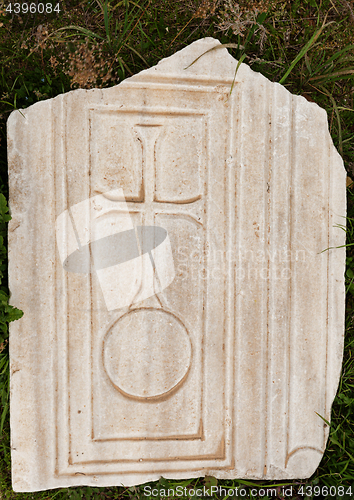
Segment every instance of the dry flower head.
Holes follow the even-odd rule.
[[[87,40],[85,43],[79,44],[75,51],[69,54],[69,69],[68,74],[72,79],[72,87],[76,85],[81,88],[91,88],[97,85],[97,81],[101,79],[101,87],[112,77],[111,68],[106,69],[106,60],[104,60],[101,49],[95,50],[95,48],[91,47]],[[55,65],[55,57],[51,63]]]
[[[263,47],[267,33],[265,27],[257,22],[258,15],[268,11],[271,2],[267,0],[256,2],[248,2],[245,6],[232,0],[225,0],[218,16],[219,22],[218,26],[220,30],[225,31],[231,29],[234,35],[244,36],[246,30],[253,26],[257,26],[257,27],[254,33],[260,32],[259,43],[261,50]]]
[[[218,3],[219,3],[219,0],[202,0],[198,8],[195,12],[193,17],[198,18],[206,19],[208,17],[214,14]]]

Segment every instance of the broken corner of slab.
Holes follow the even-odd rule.
[[[241,64],[232,89],[237,62],[223,49],[206,52],[220,43],[206,37],[113,88],[73,91],[13,113],[8,122],[10,202],[12,218],[9,229],[9,278],[13,304],[24,311],[24,317],[10,325],[11,387],[11,430],[13,490],[32,491],[80,485],[102,486],[139,484],[162,477],[180,479],[209,475],[224,479],[289,479],[311,477],[322,457],[328,436],[327,425],[341,370],[344,327],[344,278],[345,232],[337,226],[346,223],[346,172],[329,135],[325,111]]]

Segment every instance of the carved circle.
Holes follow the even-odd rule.
[[[145,401],[158,399],[167,397],[176,391],[184,382],[188,374],[191,363],[192,353],[191,342],[187,330],[179,318],[173,314],[160,309],[152,308],[139,308],[124,314],[111,328],[107,333],[103,342],[103,362],[105,370],[114,387],[127,397]]]

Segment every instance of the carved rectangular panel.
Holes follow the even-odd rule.
[[[210,234],[210,218],[225,232],[225,212],[214,213],[212,203],[214,182],[223,186],[217,201],[224,207],[228,185],[225,176],[225,160],[210,173],[211,131],[216,129],[216,119],[225,119],[225,132],[219,142],[220,155],[224,154],[228,143],[226,130],[228,115],[214,107],[212,115],[209,108],[215,104],[205,100],[205,109],[195,109],[191,100],[188,109],[182,107],[184,98],[176,92],[173,109],[154,106],[143,110],[127,107],[123,111],[112,106],[87,107],[81,114],[80,130],[85,131],[87,146],[78,158],[77,141],[70,116],[63,117],[63,126],[66,139],[66,164],[71,165],[77,193],[84,193],[89,185],[89,198],[121,188],[134,225],[157,225],[168,230],[177,276],[172,284],[147,302],[134,297],[138,305],[107,312],[100,286],[94,273],[84,276],[73,273],[65,273],[65,289],[59,309],[68,317],[66,339],[68,354],[59,371],[65,375],[60,392],[59,407],[66,410],[58,415],[58,426],[67,419],[66,439],[70,443],[58,460],[68,464],[59,474],[70,474],[70,466],[90,468],[98,473],[106,469],[108,460],[116,474],[134,470],[134,461],[143,461],[147,471],[156,470],[156,462],[171,461],[171,467],[178,470],[190,470],[190,460],[202,460],[230,465],[230,451],[224,446],[229,437],[229,429],[225,428],[226,408],[224,393],[217,389],[225,384],[227,364],[223,344],[215,345],[212,338],[215,329],[225,338],[224,315],[224,297],[208,305],[207,297],[220,294],[220,282],[203,274],[207,264],[206,248],[224,255],[225,238],[217,240]],[[130,149],[123,165],[99,172],[107,147],[103,130],[109,129],[110,144],[115,153],[122,148]],[[68,207],[79,201],[60,172],[57,183],[67,186]],[[115,215],[114,202],[109,210],[97,210],[97,224]],[[138,195],[131,191],[129,181],[126,192],[125,178],[133,179],[138,170],[141,177],[135,182],[140,188]],[[149,323],[158,325],[160,332],[143,331]],[[143,98],[142,89],[134,90],[134,103]],[[127,364],[126,371],[118,374],[117,361]],[[155,381],[155,373],[163,368],[162,381]],[[193,256],[193,266],[184,263],[184,256]],[[172,440],[175,458],[167,459]],[[200,101],[204,97],[201,90],[195,97]],[[83,314],[78,317],[77,310],[84,305]],[[88,165],[87,171],[82,172],[82,165]]]
[[[186,69],[198,56],[218,43],[212,39],[198,41],[154,67],[110,89],[72,92],[33,106],[20,113],[14,112],[9,120],[9,166],[11,215],[10,238],[10,285],[13,303],[25,311],[24,317],[11,325],[11,407],[13,482],[15,491],[30,491],[74,485],[132,485],[164,477],[180,479],[208,475],[224,478],[278,479],[311,476],[322,456],[328,433],[317,413],[328,420],[341,366],[344,311],[344,249],[322,250],[343,245],[345,233],[335,226],[345,214],[345,171],[329,135],[324,111],[241,65],[231,93],[237,63],[224,49],[207,53]]]

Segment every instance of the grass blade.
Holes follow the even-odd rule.
[[[199,56],[190,64],[186,67],[184,68],[185,70],[192,66],[194,64],[203,56],[208,53],[212,51],[217,50],[224,48],[234,48],[239,49],[241,45],[232,43],[226,43],[228,44],[223,44],[217,45],[206,51]]]
[[[233,81],[231,87],[230,91],[230,95],[231,95],[235,82],[237,72],[243,60],[244,60],[246,56],[245,52],[240,58],[238,62],[236,67]]]
[[[110,27],[110,20],[108,10],[108,4],[107,0],[106,1],[103,7],[104,21],[107,39],[109,46],[111,46]]]
[[[2,433],[3,429],[5,420],[8,413],[9,405],[9,403],[6,403],[3,407],[2,409],[0,425],[0,436]]]
[[[333,21],[330,22],[326,24],[323,23],[322,27],[316,32],[302,49],[293,61],[290,66],[286,73],[284,75],[278,83],[283,84],[295,66],[304,56],[308,51],[315,43],[317,39],[318,39],[322,32],[325,27],[333,23]]]
[[[91,38],[96,38],[102,40],[104,40],[105,39],[101,36],[93,32],[92,31],[82,27],[73,25],[70,25],[59,29],[52,33],[52,35],[57,32],[61,31],[70,30],[70,29],[79,31],[80,32]]]
[[[149,65],[145,58],[135,49],[131,46],[127,44],[125,44],[126,47],[137,55],[146,65],[146,66],[150,66]]]
[[[315,77],[311,77],[309,80],[309,81],[313,81],[322,79],[326,78],[330,79],[335,78],[338,76],[349,75],[354,74],[354,69],[346,69],[348,70],[338,71],[334,73],[321,75]]]
[[[126,42],[129,38],[129,37],[134,30],[140,21],[142,17],[148,8],[151,2],[151,0],[149,0],[144,10],[142,10],[141,14],[134,25],[130,30],[126,36],[125,40]],[[131,21],[125,29],[122,37],[122,41],[119,47],[117,53],[116,51],[116,56],[118,55],[124,45],[123,38],[125,32],[129,29],[136,17],[135,13]]]
[[[343,150],[342,133],[341,122],[338,108],[336,103],[333,97],[325,88],[321,87],[319,88],[329,97],[331,101],[336,115],[338,127],[338,142],[339,140],[338,147],[339,151],[342,157],[343,155]]]

